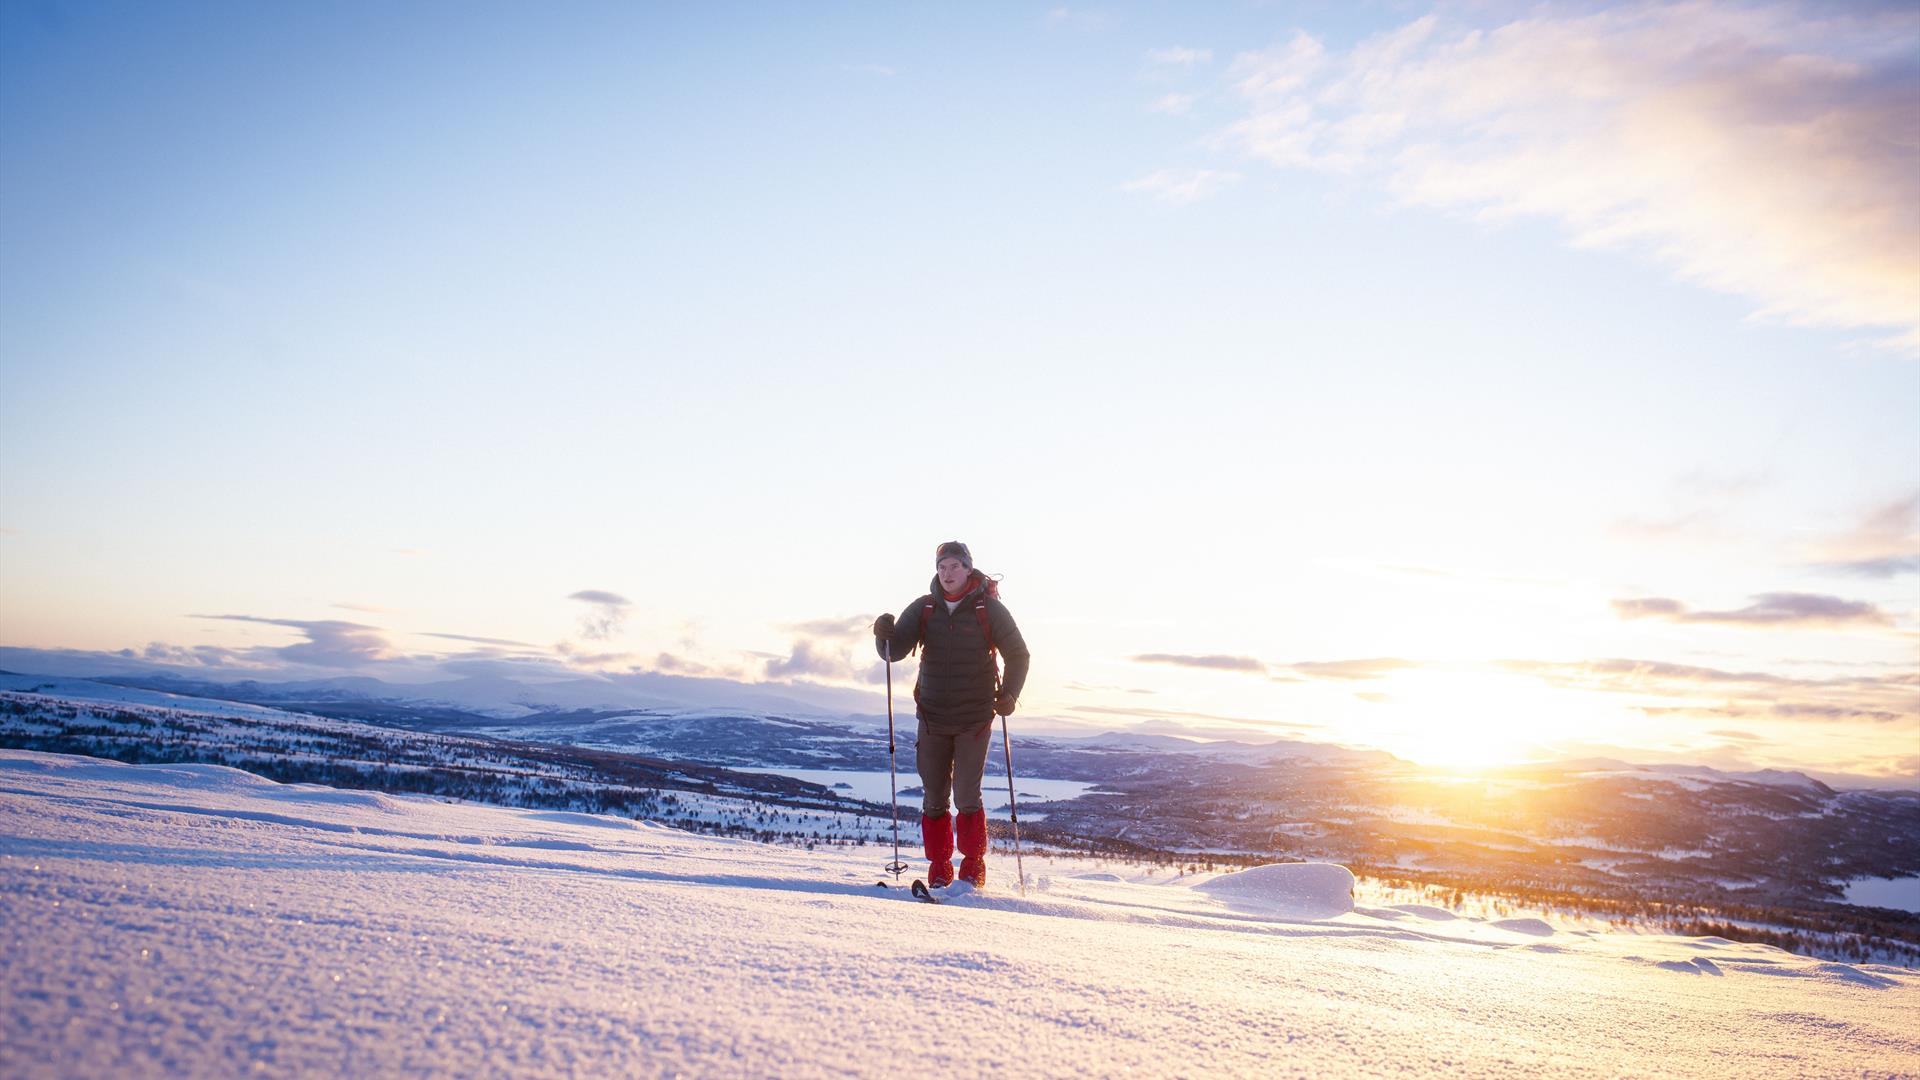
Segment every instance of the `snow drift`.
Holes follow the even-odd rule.
[[[1325,863],[1266,864],[1225,874],[1193,886],[1198,890],[1220,898],[1235,906],[1255,909],[1277,917],[1312,920],[1333,918],[1353,911],[1354,875],[1344,867]]]

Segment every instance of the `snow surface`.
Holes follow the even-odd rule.
[[[1122,865],[1029,857],[1024,898],[1013,881],[1013,858],[996,850],[987,891],[956,890],[938,907],[874,885],[888,848],[778,848],[594,815],[500,808],[268,781],[220,766],[132,766],[79,757],[0,750],[0,1075],[11,1077],[305,1075],[897,1076],[904,1072],[1076,1076],[1301,1076],[1447,1073],[1480,1076],[1695,1076],[1920,1075],[1920,971],[1830,963],[1724,940],[1578,930],[1537,918],[1471,919],[1431,905],[1353,906],[1343,868],[1299,863],[1211,876],[1152,874]]]

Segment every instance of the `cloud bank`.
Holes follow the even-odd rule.
[[[1633,658],[1610,658],[1579,662],[1516,660],[1496,661],[1495,667],[1512,673],[1531,676],[1559,688],[1662,698],[1666,703],[1633,706],[1646,714],[1729,719],[1772,719],[1818,723],[1861,722],[1872,724],[1912,723],[1920,718],[1920,674],[1906,673],[1887,676],[1851,676],[1829,679],[1805,679],[1752,671],[1737,671]]]
[[[814,620],[785,627],[795,636],[788,656],[772,657],[765,662],[764,677],[769,680],[812,679],[876,683],[885,681],[885,664],[877,659],[862,666],[852,658],[859,654],[863,661],[871,640],[871,617],[862,615]]]
[[[1151,653],[1134,655],[1128,659],[1135,663],[1162,665],[1204,670],[1265,675],[1275,681],[1300,682],[1305,680],[1281,672],[1290,672],[1310,679],[1352,681],[1384,678],[1398,671],[1419,667],[1419,662],[1395,657],[1364,658],[1327,661],[1310,661],[1273,665],[1252,657],[1217,654],[1177,654]]]
[[[249,622],[291,628],[303,634],[307,640],[287,646],[258,648],[238,652],[251,657],[273,657],[283,661],[327,668],[348,668],[392,658],[398,655],[379,628],[366,625],[335,620],[293,620],[244,615],[194,615],[200,619]]]
[[[1610,604],[1623,619],[1657,618],[1676,623],[1736,626],[1837,628],[1851,626],[1893,626],[1894,618],[1870,603],[1816,594],[1783,592],[1756,595],[1749,607],[1723,611],[1697,611],[1672,598],[1640,598],[1613,600]]]
[[[582,590],[570,595],[568,599],[582,602],[589,606],[589,611],[581,617],[581,632],[584,637],[598,641],[608,641],[623,628],[632,603],[618,594],[599,590]]]
[[[1611,6],[1592,11],[1546,8],[1492,29],[1452,26],[1432,15],[1341,52],[1302,32],[1270,50],[1238,56],[1230,70],[1248,113],[1228,130],[1224,142],[1278,166],[1320,170],[1374,180],[1408,204],[1473,211],[1486,218],[1541,218],[1560,222],[1579,246],[1633,250],[1667,267],[1680,278],[1756,302],[1760,315],[1800,324],[1878,330],[1905,348],[1920,351],[1920,30],[1920,10],[1904,5],[1852,10],[1836,5],[1678,3]]]

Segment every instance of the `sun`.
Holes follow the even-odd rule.
[[[1568,693],[1475,667],[1412,670],[1394,675],[1376,699],[1389,719],[1373,733],[1381,748],[1418,764],[1444,770],[1474,771],[1524,763],[1550,755],[1551,744],[1577,736],[1577,726],[1589,712]]]

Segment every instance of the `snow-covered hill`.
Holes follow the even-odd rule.
[[[310,715],[244,702],[184,695],[79,678],[24,674],[0,671],[0,693],[32,694],[67,701],[145,706],[190,711],[196,714],[262,722],[276,722],[295,718],[312,720]]]
[[[876,808],[802,779],[542,744],[519,744],[481,737],[407,730],[252,706],[63,680],[27,683],[16,692],[17,677],[0,674],[0,746],[108,758],[136,763],[191,763],[227,765],[283,782],[318,783],[347,788],[451,797],[525,808],[625,814],[693,828],[766,839],[842,841],[881,830]]]
[[[1519,917],[1484,922],[1432,907],[1347,902],[1334,867],[1266,867],[1221,876],[1147,877],[1115,865],[1029,859],[1030,893],[1018,896],[1010,857],[995,853],[991,888],[932,907],[874,886],[886,849],[801,850],[697,835],[630,820],[275,783],[221,766],[134,765],[10,750],[0,760],[0,1076],[301,1075],[897,1076],[904,1073],[1087,1076],[1471,1075],[1476,1076],[1771,1076],[1920,1074],[1920,971],[1828,963],[1725,940],[1611,933]]]

